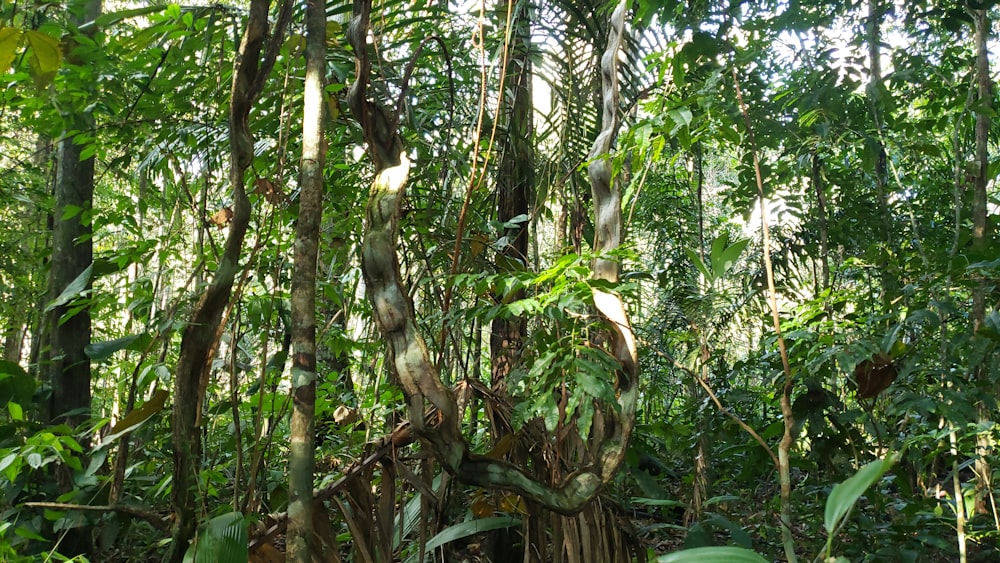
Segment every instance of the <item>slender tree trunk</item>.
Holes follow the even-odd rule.
[[[497,181],[497,220],[504,223],[520,216],[527,216],[534,177],[534,162],[531,90],[531,66],[529,55],[531,38],[528,5],[519,1],[512,8],[506,72],[503,82],[504,104],[503,113],[507,115],[506,133],[503,138],[502,154]],[[497,318],[492,321],[490,343],[492,388],[506,397],[506,377],[517,361],[526,335],[525,319],[520,318]],[[516,263],[528,264],[528,220],[524,221],[503,230],[507,243],[501,251],[506,260],[498,261],[502,267]],[[522,299],[524,294],[520,291],[511,296],[497,295],[496,299]],[[497,439],[508,432],[510,428],[496,428]]]
[[[812,152],[812,168],[811,179],[816,198],[817,207],[816,214],[819,230],[819,244],[821,271],[818,287],[820,291],[828,289],[830,282],[829,257],[829,232],[827,216],[825,191],[822,182],[822,160],[818,153]]]
[[[507,0],[507,5],[498,9],[499,13],[510,14],[505,53],[506,57],[501,87],[502,97],[502,115],[506,117],[496,189],[498,222],[505,223],[519,216],[527,217],[534,178],[533,116],[531,80],[532,68],[529,56],[531,42],[530,15],[527,3]],[[490,341],[491,388],[501,398],[508,398],[507,376],[519,360],[526,335],[526,319],[516,317],[494,319],[491,324]],[[544,544],[532,544],[533,540],[544,535],[546,518],[525,518],[520,532],[523,549],[518,549],[518,529],[504,529],[494,532],[492,560],[512,562],[530,560],[530,554]],[[528,265],[528,220],[502,230],[506,243],[500,252],[504,258],[498,261],[500,268],[513,269],[517,263]],[[509,421],[501,417],[494,417],[493,437],[497,440],[510,433]],[[511,295],[494,295],[498,301],[523,299],[525,293],[520,290]]]
[[[698,255],[705,262],[704,207],[704,191],[703,148],[700,140],[695,144],[694,151],[694,163],[696,178],[696,195],[697,201]]]
[[[767,281],[768,299],[774,331],[776,336],[784,377],[783,389],[780,404],[784,431],[778,447],[778,464],[780,495],[780,521],[782,541],[787,561],[791,563],[797,563],[797,558],[792,528],[793,523],[791,497],[790,453],[796,439],[795,424],[791,398],[794,387],[794,382],[788,356],[785,340],[782,333],[771,253],[767,201],[765,197],[763,177],[756,143],[748,111],[742,95],[736,69],[732,68],[732,72],[737,100],[745,123],[752,153],[761,219],[761,231],[764,267]]]
[[[300,202],[294,249],[294,264],[291,299],[293,404],[291,418],[289,465],[289,519],[287,553],[289,562],[309,563],[321,548],[313,538],[313,478],[315,453],[316,345],[316,278],[318,246],[323,201],[324,135],[324,111],[325,44],[326,28],[325,0],[308,0],[306,4],[306,75],[305,79]]]
[[[708,498],[709,487],[707,453],[710,445],[707,429],[702,427],[697,436],[693,462],[692,499],[690,509],[685,515],[685,523],[697,522],[701,520],[704,509],[704,503]],[[694,169],[696,186],[698,231],[698,251],[700,259],[705,260],[704,207],[704,186],[703,153],[700,140],[694,147]],[[697,339],[701,364],[700,377],[707,381],[709,374],[708,363],[712,357],[704,335],[696,326],[692,325],[691,328]],[[691,399],[696,401],[701,389],[696,381],[691,380],[687,386]],[[698,418],[703,418],[699,413]]]
[[[992,84],[989,71],[988,46],[990,27],[987,9],[973,10],[975,28],[976,72],[978,87],[975,132],[976,148],[975,159],[977,170],[975,179],[972,210],[973,230],[972,237],[974,251],[983,252],[990,246],[991,234],[989,230],[987,185],[989,161],[988,148],[992,99]],[[977,459],[975,465],[977,480],[976,487],[975,508],[977,513],[984,514],[988,512],[986,502],[990,487],[991,468],[986,455],[993,449],[988,434],[981,431],[977,437]],[[972,316],[974,331],[978,333],[983,324],[986,314],[987,285],[985,280],[978,280],[973,290],[973,307]],[[982,387],[984,392],[988,389],[990,375],[984,364],[976,367],[976,384]],[[977,405],[978,417],[981,427],[991,419],[990,411],[981,400]]]
[[[84,146],[74,143],[75,132],[92,130],[94,124],[91,114],[66,115],[73,123],[73,130],[67,130],[58,145],[55,192],[52,259],[49,278],[49,299],[54,300],[75,280],[83,274],[86,279],[85,292],[89,292],[91,286],[89,274],[84,274],[91,265],[93,256],[91,210],[94,187],[94,157],[80,160]],[[72,301],[51,309],[47,323],[49,351],[48,364],[44,371],[52,388],[49,413],[51,421],[68,422],[73,427],[89,419],[91,367],[83,348],[90,342],[91,321],[89,305],[73,313],[76,303]],[[94,20],[100,12],[100,0],[83,0],[72,7],[73,21],[78,25]]]
[[[22,322],[17,322],[12,319],[4,337],[3,354],[3,359],[9,361],[16,362],[20,362],[22,354],[25,331],[25,324]]]
[[[877,202],[880,215],[880,228],[882,241],[887,247],[880,259],[880,271],[882,283],[883,303],[890,304],[896,295],[898,286],[895,273],[887,256],[894,246],[891,211],[889,207],[887,190],[888,182],[887,154],[884,144],[884,121],[882,113],[883,102],[882,98],[883,84],[881,65],[881,21],[883,13],[882,0],[867,0],[866,41],[867,39],[870,76],[867,88],[867,97],[871,107],[877,151],[874,172]]]

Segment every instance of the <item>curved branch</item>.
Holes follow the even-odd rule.
[[[387,343],[389,355],[407,403],[409,421],[413,429],[446,470],[467,484],[511,490],[560,514],[575,514],[613,477],[623,459],[633,424],[637,395],[635,342],[620,296],[595,289],[594,302],[612,332],[613,352],[623,367],[617,376],[618,410],[613,432],[602,442],[593,465],[569,475],[556,488],[532,478],[515,465],[473,454],[459,427],[458,409],[454,395],[442,382],[415,320],[413,304],[401,277],[397,250],[401,204],[407,183],[410,165],[397,129],[397,116],[367,98],[371,69],[367,40],[371,8],[371,0],[355,0],[353,17],[346,31],[356,57],[356,79],[348,94],[349,106],[360,124],[376,171],[366,211],[367,224],[361,250],[362,269],[376,322]],[[623,0],[614,12],[607,51],[602,58],[605,116],[602,131],[591,155],[595,155],[592,176],[595,180],[595,201],[602,253],[616,249],[621,240],[620,192],[611,182],[611,171],[607,156],[618,127],[617,113],[618,99],[617,65],[627,3]],[[618,277],[618,263],[599,257],[594,269],[594,278],[615,282]],[[423,414],[429,410],[437,411],[437,424],[428,424]]]
[[[216,352],[223,327],[223,313],[230,300],[237,273],[244,240],[250,222],[251,208],[245,189],[245,174],[253,159],[253,139],[249,125],[249,113],[273,65],[277,50],[275,44],[280,44],[291,13],[291,0],[282,0],[278,22],[271,31],[270,47],[262,62],[260,53],[268,40],[268,0],[252,0],[246,29],[234,63],[229,120],[230,150],[230,181],[232,185],[233,215],[222,255],[212,281],[203,294],[183,332],[175,377],[172,415],[173,479],[171,498],[175,518],[171,545],[164,558],[168,563],[180,563],[194,534],[197,521],[195,510],[195,494],[201,446],[199,429],[203,384],[209,375],[212,358]]]

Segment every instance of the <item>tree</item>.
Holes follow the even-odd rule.
[[[78,137],[88,139],[95,125],[91,113],[85,109],[71,106],[63,116],[65,127],[57,150],[52,223],[52,258],[49,271],[47,315],[43,340],[47,346],[42,377],[51,387],[51,397],[46,411],[48,420],[51,424],[67,423],[74,428],[89,422],[91,414],[91,362],[87,352],[91,337],[90,294],[92,290],[93,260],[93,209],[95,162],[93,147],[77,141]],[[100,0],[85,0],[71,4],[71,25],[78,28],[93,22],[100,13]],[[74,528],[67,536],[65,552],[71,555],[89,554],[92,549],[89,527]],[[65,469],[60,469],[59,479],[63,489],[71,489],[70,478]],[[83,448],[88,445],[89,434],[85,433],[80,441]],[[79,76],[87,76],[84,69]]]
[[[292,282],[292,345],[293,403],[291,416],[289,472],[289,531],[288,554],[292,561],[309,563],[320,549],[313,538],[313,479],[315,448],[316,354],[316,271],[324,186],[324,89],[326,62],[326,13],[324,0],[313,0],[306,5],[306,73],[303,126],[302,171],[298,221],[296,225],[294,270]]]

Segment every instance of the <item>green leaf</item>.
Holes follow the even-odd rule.
[[[58,307],[65,305],[82,294],[86,289],[91,279],[93,265],[90,265],[82,272],[63,290],[61,294],[46,307],[45,312],[49,312]]]
[[[722,495],[713,497],[705,501],[705,506],[711,506],[717,504],[729,502],[740,501],[741,497],[736,496],[732,495]]]
[[[898,454],[891,454],[884,459],[874,461],[861,468],[855,475],[834,486],[827,501],[825,511],[825,527],[829,537],[833,535],[839,527],[843,519],[868,488],[882,477],[892,466],[898,458]]]
[[[717,253],[714,244],[711,258],[713,271],[716,278],[720,278],[728,272],[735,264],[750,241],[750,239],[742,239],[728,246]]]
[[[674,507],[687,508],[687,504],[679,501],[668,499],[659,499],[639,497],[634,497],[631,499],[633,504],[637,504],[649,506],[663,506]]]
[[[185,563],[192,562],[211,561],[217,563],[244,563],[249,560],[248,547],[248,531],[246,522],[241,512],[230,512],[211,519],[200,527],[196,541],[192,543],[184,557]]]
[[[85,346],[85,354],[92,360],[96,362],[101,362],[111,357],[114,353],[123,349],[127,348],[144,334],[135,334],[112,340],[92,343]]]
[[[706,280],[710,282],[714,280],[714,278],[703,261],[696,252],[690,249],[685,249],[689,258]]]
[[[670,117],[674,122],[675,126],[672,131],[673,134],[680,128],[689,126],[693,119],[693,114],[689,108],[683,106],[678,108],[670,110],[668,113]]]
[[[19,421],[24,421],[24,414],[23,409],[20,404],[12,401],[7,403],[7,408],[12,420]]]
[[[22,405],[30,403],[36,387],[36,382],[18,363],[5,360],[0,360],[0,406],[10,401],[14,401]]]
[[[6,27],[0,27],[0,73],[5,73],[10,67],[14,59],[23,33],[18,29]]]
[[[453,525],[443,530],[428,541],[425,547],[425,553],[429,553],[441,546],[456,540],[489,531],[520,526],[521,519],[510,516],[497,516],[470,520]]]
[[[10,453],[1,460],[0,461],[0,472],[4,471],[14,463],[14,461],[18,459],[18,453]]]
[[[139,8],[129,9],[112,12],[100,15],[96,18],[94,23],[100,28],[117,23],[126,19],[146,15],[164,10],[164,6],[160,5],[155,5]],[[87,30],[87,25],[81,27],[81,30]]]
[[[737,547],[704,547],[675,552],[657,558],[657,563],[768,563],[768,561],[753,551]]]

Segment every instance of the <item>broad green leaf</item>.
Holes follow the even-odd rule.
[[[248,533],[247,524],[241,512],[230,512],[211,519],[199,528],[197,540],[192,543],[184,558],[185,563],[205,562],[210,561],[217,563],[245,563],[249,559],[248,548]]]
[[[686,508],[687,504],[679,501],[668,499],[661,499],[638,497],[634,497],[631,499],[633,504],[637,504],[649,506],[665,506]]]
[[[130,335],[113,340],[94,343],[89,344],[85,346],[85,354],[95,362],[100,362],[109,358],[116,352],[128,347],[142,336],[142,334]]]
[[[657,563],[768,563],[767,559],[750,550],[737,547],[704,547],[679,551],[662,556],[657,559]]]
[[[857,501],[869,487],[881,478],[892,466],[898,458],[898,454],[892,454],[883,459],[874,461],[861,468],[855,475],[834,486],[827,501],[825,511],[825,527],[828,535],[832,536],[840,526],[841,522]]]
[[[705,501],[705,506],[711,506],[717,504],[729,502],[740,501],[741,497],[736,496],[732,495],[722,495],[713,497]]]
[[[58,307],[65,305],[83,293],[86,289],[90,281],[93,266],[91,265],[78,275],[62,292],[55,300],[48,304],[45,311],[49,312]]]
[[[15,535],[28,539],[45,542],[47,542],[51,540],[40,535],[31,529],[27,527],[22,526],[15,530]]]
[[[668,112],[670,117],[674,122],[676,126],[672,129],[672,133],[676,133],[676,131],[682,127],[686,127],[690,125],[693,118],[693,114],[689,108],[683,106],[676,109],[671,110]]]
[[[18,459],[18,453],[10,453],[1,460],[0,461],[0,472],[4,471],[14,463],[14,461]]]
[[[703,261],[701,259],[696,252],[690,249],[686,249],[686,252],[689,258],[706,280],[712,282],[714,278]]]
[[[745,531],[743,527],[720,514],[716,514],[705,520],[704,524],[708,525],[717,530],[720,529],[729,531],[731,538],[731,542],[737,546],[749,549],[752,547],[752,537]]]
[[[11,401],[7,403],[8,411],[10,415],[12,420],[19,421],[24,421],[24,414],[23,409],[20,404],[16,402]]]
[[[17,48],[23,33],[17,29],[3,26],[0,30],[0,73],[6,73],[9,69],[15,57]]]
[[[518,518],[507,516],[498,516],[486,518],[470,520],[453,525],[443,530],[428,541],[425,547],[425,553],[429,553],[441,546],[456,540],[489,531],[519,526],[522,521]]]
[[[18,363],[7,360],[0,360],[0,376],[4,375],[19,376],[28,376],[27,372]]]
[[[30,403],[37,384],[35,379],[28,374],[20,365],[15,362],[4,360],[0,360],[0,405],[7,403],[9,401],[14,401],[22,405]]]
[[[750,239],[742,239],[728,246],[717,254],[713,244],[713,252],[711,258],[713,271],[716,278],[720,278],[728,272],[735,264],[750,241]]]
[[[599,399],[613,400],[614,396],[610,384],[601,376],[608,372],[599,364],[583,357],[576,358],[575,363],[579,369],[576,378],[577,382],[585,393],[591,397]]]

